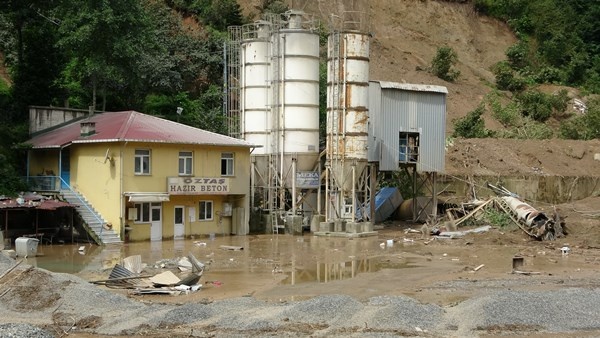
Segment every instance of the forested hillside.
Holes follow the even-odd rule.
[[[437,83],[449,87],[449,131],[458,137],[518,137],[591,139],[600,137],[600,104],[593,94],[600,92],[600,34],[597,19],[600,15],[600,2],[584,0],[489,0],[435,1],[381,0],[375,1],[253,0],[116,0],[79,2],[64,0],[8,0],[0,2],[0,119],[0,195],[24,189],[15,178],[22,169],[24,159],[22,142],[27,139],[27,105],[52,105],[76,108],[115,111],[131,109],[175,120],[177,106],[184,109],[178,121],[200,128],[225,133],[223,110],[223,49],[227,26],[244,24],[259,18],[263,12],[282,13],[292,6],[314,14],[322,20],[322,35],[327,33],[328,15],[346,10],[366,10],[371,18],[372,44],[372,75],[382,80]],[[587,102],[587,113],[577,115],[567,108],[575,96]]]

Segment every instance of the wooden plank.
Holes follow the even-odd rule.
[[[239,246],[235,246],[222,245],[221,244],[220,249],[226,250],[237,251],[243,250],[243,247]]]
[[[466,220],[472,217],[476,212],[480,210],[491,202],[493,201],[493,199],[489,199],[491,200],[488,200],[476,208],[474,209],[468,214],[456,221],[455,220],[455,225],[457,226]]]

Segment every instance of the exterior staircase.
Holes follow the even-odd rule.
[[[98,245],[113,244],[120,244],[122,241],[117,233],[113,230],[104,228],[104,226],[107,222],[102,217],[82,195],[72,190],[61,190],[60,192],[66,201],[79,207],[75,209],[83,221],[83,225],[88,233]]]

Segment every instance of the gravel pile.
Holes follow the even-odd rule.
[[[29,324],[16,324],[10,323],[8,324],[0,324],[0,337],[7,338],[55,338],[56,336],[51,332]]]
[[[517,325],[525,327],[538,328],[545,331],[556,332],[564,332],[578,330],[600,330],[600,302],[600,290],[594,289],[573,288],[554,291],[504,291],[489,295],[468,300],[455,307],[452,311],[464,318],[472,318],[465,329],[471,330],[488,328],[494,326],[502,326]]]
[[[402,334],[421,336],[474,336],[491,329],[513,331],[569,332],[600,329],[600,288],[567,288],[551,291],[516,291],[504,290],[472,298],[452,307],[443,308],[433,304],[423,304],[407,296],[380,296],[371,298],[365,303],[346,295],[325,295],[302,301],[279,303],[269,303],[249,297],[234,298],[207,304],[192,303],[181,305],[145,304],[116,293],[102,289],[75,276],[48,272],[42,269],[27,270],[27,265],[17,267],[19,274],[8,284],[0,284],[0,292],[9,289],[10,297],[0,296],[0,337],[52,337],[53,333],[38,328],[52,326],[77,326],[72,332],[82,331],[106,335],[140,334],[150,329],[164,330],[179,326],[225,333],[229,336],[262,335],[275,332],[277,336],[326,336],[387,337]],[[0,256],[0,273],[14,265],[14,260]],[[30,325],[14,324],[27,321]],[[65,322],[61,322],[56,319],[61,317]]]

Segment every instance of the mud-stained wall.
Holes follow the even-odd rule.
[[[65,124],[76,119],[82,118],[88,115],[88,111],[79,109],[46,107],[30,106],[29,109],[29,131],[30,135],[51,128]]]
[[[472,195],[470,186],[474,185],[477,198],[482,199],[491,196],[495,196],[494,192],[487,188],[486,183],[490,183],[496,186],[503,186],[510,191],[517,194],[526,200],[557,204],[573,201],[600,194],[600,177],[593,177],[551,176],[486,176],[458,177],[440,176],[438,180],[438,191],[443,191],[447,194],[452,194],[465,197]]]

